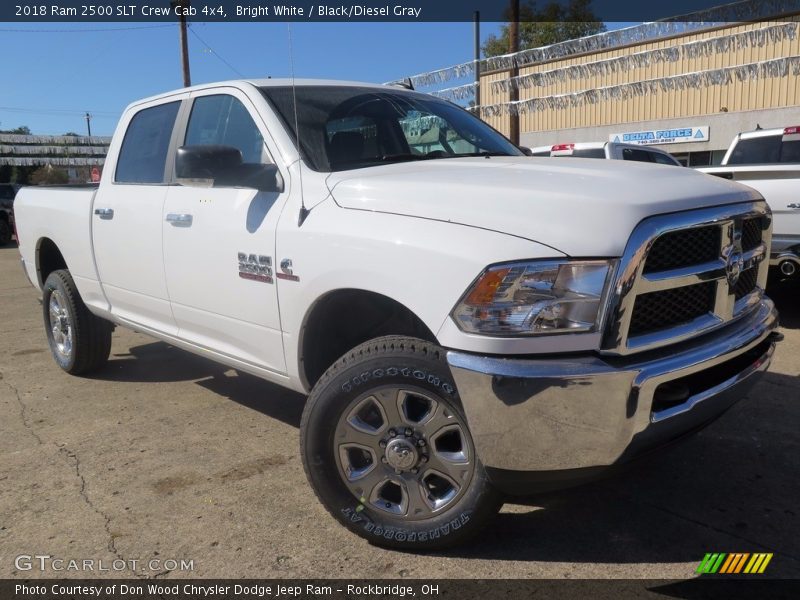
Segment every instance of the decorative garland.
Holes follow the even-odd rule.
[[[469,108],[469,110],[478,111],[481,117],[493,117],[512,114],[534,113],[546,110],[563,109],[610,100],[624,100],[656,93],[730,84],[735,79],[742,82],[760,79],[774,78],[800,75],[800,56],[792,56],[723,68],[694,72],[661,78],[597,88],[571,93],[561,94]]]
[[[453,101],[458,101],[473,97],[478,87],[478,82],[472,82],[467,84],[455,87],[430,92],[428,94],[441,98]]]
[[[491,87],[495,93],[507,93],[513,89],[540,87],[551,85],[569,80],[575,80],[627,71],[660,63],[672,63],[684,58],[691,59],[729,52],[746,48],[764,47],[767,43],[774,44],[786,39],[793,40],[797,37],[798,22],[791,22],[743,32],[688,42],[681,45],[667,48],[644,51],[622,56],[528,74],[512,78],[492,82]]]
[[[638,25],[514,53],[481,59],[481,71],[507,70],[517,67],[522,67],[536,63],[544,63],[566,58],[577,54],[592,53],[637,43],[651,42],[667,37],[699,32],[727,23],[740,22],[750,22],[766,19],[772,16],[786,14],[800,11],[800,0],[745,0],[677,17]],[[475,60],[397,80],[389,83],[411,82],[416,89],[437,85],[455,79],[475,75]]]

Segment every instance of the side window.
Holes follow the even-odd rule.
[[[263,138],[255,123],[245,107],[237,98],[229,95],[211,95],[198,97],[194,101],[184,141],[185,146],[204,145],[223,145],[237,148],[242,154],[243,162],[253,164],[273,162],[269,158]]]
[[[775,163],[779,162],[781,139],[779,136],[765,136],[753,138],[740,139],[734,148],[733,152],[728,161],[728,165],[741,164],[754,164]]]
[[[597,148],[593,149],[584,149],[574,150],[571,157],[580,158],[586,158],[605,159],[605,150],[602,148]]]
[[[120,151],[114,180],[118,183],[160,184],[164,182],[165,165],[170,141],[180,102],[177,101],[142,110],[134,115],[127,128]]]
[[[652,155],[653,160],[655,163],[673,166],[676,166],[676,161],[670,156],[654,152]]]
[[[652,157],[653,153],[638,149],[624,148],[622,155],[624,160],[643,162],[654,162]]]

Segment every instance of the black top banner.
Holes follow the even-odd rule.
[[[508,22],[508,3],[504,0],[356,0],[307,0],[97,0],[13,1],[0,3],[0,20],[8,22],[169,22],[184,17],[190,20],[208,22],[296,22],[305,21],[328,22],[449,22],[474,20],[476,10],[484,22]],[[755,20],[800,12],[800,0],[748,0],[725,4],[723,0],[671,0],[667,2],[632,2],[628,0],[593,0],[588,8],[599,22],[636,22],[666,19],[679,21],[726,22]],[[570,0],[522,0],[522,5],[531,4],[537,12],[552,4],[567,8]],[[584,20],[579,14],[572,20]]]

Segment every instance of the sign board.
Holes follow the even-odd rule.
[[[100,181],[101,175],[99,168],[96,166],[91,169],[91,182],[96,183]]]
[[[613,133],[609,135],[609,141],[617,143],[625,143],[639,145],[654,145],[697,142],[705,142],[709,141],[709,126],[691,126],[628,132]]]

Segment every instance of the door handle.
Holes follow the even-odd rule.
[[[787,205],[787,208],[796,209],[800,209],[800,203],[792,203]]]
[[[179,227],[191,227],[193,220],[193,216],[190,214],[184,214],[168,213],[165,220],[174,226]]]
[[[94,210],[94,214],[100,216],[100,219],[107,220],[113,219],[114,215],[114,210],[109,208],[98,208]]]

